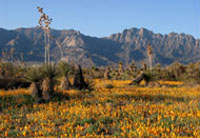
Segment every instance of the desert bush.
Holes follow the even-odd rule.
[[[186,67],[182,64],[178,62],[176,62],[167,67],[167,69],[172,79],[176,81],[180,80],[181,76],[186,73],[185,72]]]
[[[0,89],[8,89],[23,88],[25,87],[26,89],[29,85],[29,81],[28,83],[27,81],[23,79],[25,70],[27,69],[25,68],[24,68],[14,65],[15,64],[4,62],[6,63],[1,62],[0,65]]]
[[[104,79],[108,79],[107,80],[111,79],[111,74],[110,76],[111,71],[109,67],[106,69],[105,70],[104,75]]]
[[[13,64],[9,63],[0,63],[0,77],[2,78],[6,78],[4,77],[8,78],[12,78],[16,77],[17,73],[18,73],[17,70],[17,69]]]
[[[180,79],[186,83],[187,84],[199,84],[200,82],[200,63],[192,63],[194,64],[190,64],[186,66],[185,72],[181,77]]]

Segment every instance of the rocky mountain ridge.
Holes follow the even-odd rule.
[[[129,29],[126,29],[121,33],[114,34],[108,37],[100,38],[88,36],[82,34],[78,31],[72,30],[58,30],[52,29],[51,34],[52,38],[50,52],[51,50],[51,58],[53,61],[57,61],[61,60],[61,50],[63,53],[63,58],[69,62],[80,64],[86,66],[99,65],[97,66],[113,64],[118,62],[129,63],[133,60],[137,62],[145,61],[147,59],[146,52],[147,45],[149,44],[152,46],[154,53],[154,64],[159,63],[164,65],[169,64],[175,61],[186,63],[195,62],[200,60],[200,40],[194,38],[193,36],[184,34],[170,33],[166,35],[158,34],[152,32],[144,28],[136,29],[138,28],[133,28]],[[8,54],[11,48],[15,48],[14,56],[16,59],[20,58],[20,53],[23,53],[25,61],[33,61],[42,62],[44,59],[44,34],[42,30],[37,28],[21,28],[14,30],[8,30],[0,28],[0,56],[3,57],[2,51],[3,52],[7,51]],[[55,43],[59,41],[60,47]]]

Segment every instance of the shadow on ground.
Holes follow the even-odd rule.
[[[36,102],[38,101],[30,95],[21,95],[5,96],[1,97],[0,95],[0,101],[1,105],[0,103],[1,108],[6,109],[10,107],[15,108],[19,108],[25,105],[31,107],[32,107],[33,104],[50,103],[48,102],[61,102],[67,100],[69,100],[70,99],[68,95],[60,93],[55,93],[51,100],[49,101],[43,101],[40,103]]]
[[[129,95],[125,94],[123,95],[115,95],[114,98],[124,100],[128,100],[132,101],[131,100],[139,101],[143,100],[141,101],[150,102],[157,103],[166,101],[181,102],[187,102],[191,100],[189,98],[179,97],[168,96],[160,95]]]

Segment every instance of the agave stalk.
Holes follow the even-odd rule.
[[[44,60],[46,61],[44,61],[46,65],[47,61],[47,35],[45,29],[44,31],[44,38],[45,50],[45,59]]]
[[[56,44],[59,48],[61,55],[61,60],[62,60],[64,56],[61,43],[57,40],[56,39]]]
[[[51,29],[47,30],[47,47],[48,59],[48,63],[50,63],[51,62],[50,57],[50,30]]]
[[[46,63],[49,64],[50,64],[50,25],[52,21],[52,19],[47,15],[43,12],[43,8],[37,7],[38,10],[41,15],[39,20],[39,24],[40,28],[44,31],[45,51],[45,57],[44,61],[46,65]]]
[[[152,47],[153,46],[149,45],[147,47],[147,55],[148,57],[150,70],[152,70],[153,62],[153,52]]]
[[[104,79],[108,79],[107,80],[111,79],[110,73],[111,71],[109,66],[105,71],[104,74]]]
[[[121,61],[118,66],[118,72],[121,76],[124,72],[123,65]]]
[[[14,62],[14,56],[15,48],[11,48],[10,50],[11,62]]]

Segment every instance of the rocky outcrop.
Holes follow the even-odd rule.
[[[175,61],[186,63],[193,62],[200,60],[200,40],[196,39],[191,35],[172,33],[166,35],[158,34],[152,32],[144,28],[139,29],[135,28],[126,29],[121,33],[114,34],[109,37],[101,38],[92,37],[81,34],[79,31],[71,30],[51,30],[51,49],[50,47],[51,54],[51,58],[53,61],[57,61],[61,60],[61,49],[63,53],[64,59],[72,63],[80,64],[84,66],[90,66],[95,65],[102,66],[121,62],[125,63],[129,63],[133,60],[138,61],[143,61],[147,59],[146,52],[147,45],[149,44],[152,46],[154,53],[154,64],[158,63],[163,64],[169,64]],[[25,61],[35,61],[39,62],[43,61],[44,57],[44,39],[43,30],[36,28],[21,28],[14,30],[8,30],[0,28],[0,51],[2,54],[3,51],[8,53],[11,48],[15,48],[14,56],[16,60],[20,58],[21,53],[23,53]],[[59,41],[61,48],[56,44],[56,40]],[[1,53],[0,56],[2,57]]]

